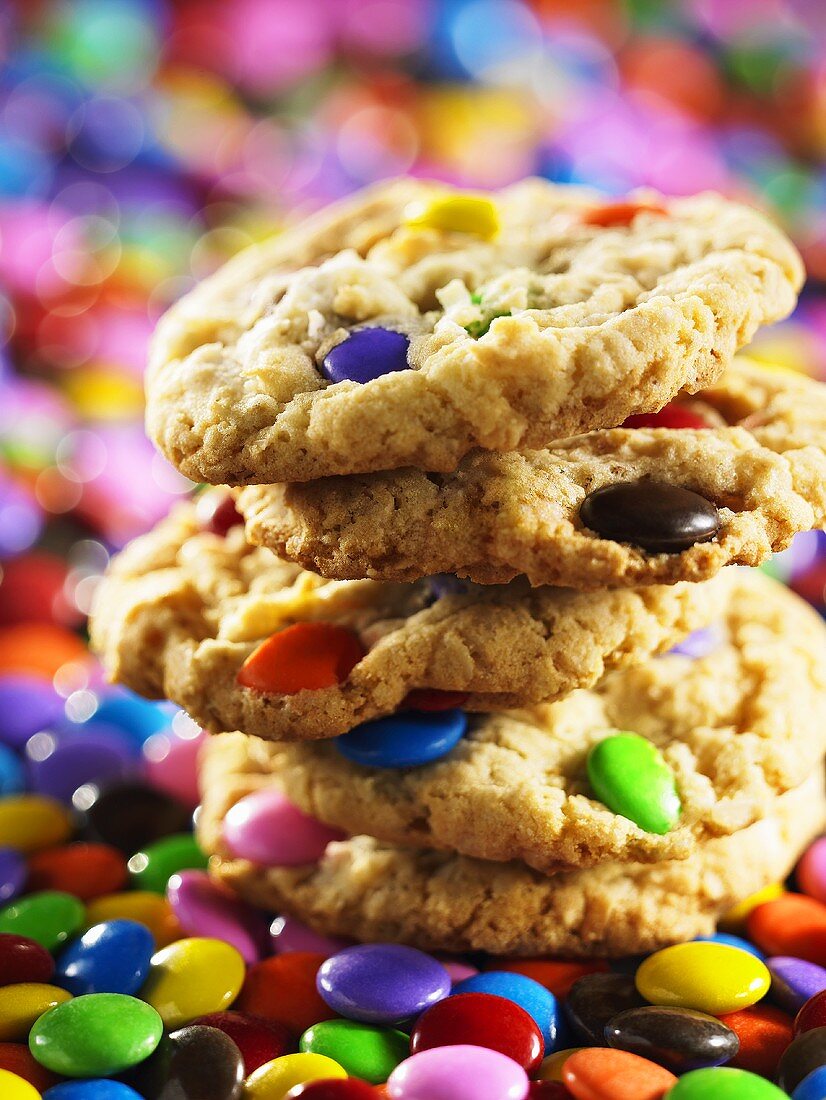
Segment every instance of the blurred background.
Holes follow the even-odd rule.
[[[762,205],[780,218],[805,255],[811,278],[796,317],[761,337],[752,352],[764,360],[826,378],[826,4],[819,0],[247,0],[24,0],[0,5],[0,708],[7,718],[0,739],[24,748],[34,774],[68,732],[106,728],[130,742],[106,767],[156,769],[173,752],[192,754],[201,733],[183,716],[105,687],[84,643],[83,624],[97,580],[115,548],[156,521],[191,486],[157,455],[143,436],[141,374],[151,328],[163,308],[244,245],[277,231],[283,222],[375,179],[404,172],[492,188],[533,173],[559,181],[592,183],[614,193],[645,184],[676,195],[711,187]],[[805,537],[769,567],[820,606],[826,579],[819,535]],[[23,697],[29,718],[16,733],[7,727]],[[25,738],[48,725],[51,739]]]

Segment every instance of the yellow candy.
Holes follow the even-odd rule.
[[[9,1071],[0,1068],[0,1096],[5,1100],[42,1100],[41,1095],[28,1081]]]
[[[168,901],[160,895],[152,891],[135,891],[114,893],[90,900],[87,904],[85,927],[89,927],[102,922],[117,919],[125,919],[137,921],[150,929],[158,949],[184,937],[184,933],[177,920]]]
[[[263,1064],[247,1078],[243,1094],[246,1100],[282,1100],[290,1090],[297,1085],[317,1080],[347,1078],[347,1074],[339,1064],[327,1056],[313,1053],[298,1053],[284,1056]]]
[[[91,367],[69,372],[64,383],[66,391],[81,415],[96,419],[118,419],[134,417],[143,410],[143,390],[138,380],[115,370],[101,367]]]
[[[721,1015],[751,1006],[765,995],[770,985],[770,974],[764,963],[751,953],[729,945],[707,942],[691,942],[672,946],[656,952],[643,961],[636,973],[636,986],[641,995],[652,1004],[694,1009],[713,1015]]]
[[[562,1082],[562,1068],[569,1057],[578,1051],[585,1048],[568,1048],[553,1053],[549,1055],[542,1061],[538,1074],[538,1080]]]
[[[747,919],[752,910],[758,906],[781,897],[786,892],[782,883],[772,883],[744,899],[729,910],[719,923],[720,929],[724,931],[738,932],[744,929]]]
[[[25,854],[32,853],[41,849],[61,844],[72,834],[72,823],[68,812],[62,804],[50,798],[33,793],[3,798],[0,802],[0,847],[12,847]]]
[[[171,1030],[183,1026],[199,1016],[223,1010],[233,1002],[240,991],[245,975],[245,965],[241,954],[226,942],[214,938],[194,937],[179,940],[159,951],[152,957],[149,975],[140,997],[154,1007],[161,1016],[166,1027]]]
[[[448,194],[423,202],[412,202],[405,213],[405,224],[416,227],[435,229],[440,231],[465,233],[475,235],[487,240],[495,237],[500,228],[498,212],[494,203],[486,197],[466,194]]]
[[[17,1041],[26,1039],[33,1024],[43,1013],[57,1005],[72,999],[71,994],[59,987],[43,983],[19,983],[0,987],[0,1041]],[[6,1097],[0,1090],[0,1096]]]

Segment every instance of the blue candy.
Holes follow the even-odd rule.
[[[544,1038],[546,1053],[552,1051],[559,1041],[561,1028],[560,1009],[556,997],[543,986],[525,975],[503,971],[487,971],[465,979],[453,986],[451,995],[474,992],[491,994],[506,998],[521,1006],[536,1022]]]
[[[25,790],[26,786],[25,769],[17,754],[0,742],[0,797],[16,794]]]
[[[700,936],[696,937],[696,941],[718,943],[739,948],[752,954],[761,960],[765,959],[765,955],[751,942],[737,935],[718,931],[713,934],[706,936]]]
[[[792,1100],[824,1100],[826,1096],[826,1066],[822,1066],[815,1069],[804,1078],[792,1092]]]
[[[121,1082],[107,1079],[84,1079],[86,1080],[65,1081],[50,1087],[43,1095],[43,1100],[143,1100],[134,1089]]]
[[[155,949],[154,939],[146,925],[127,919],[117,919],[95,925],[67,946],[57,959],[54,982],[76,996],[93,993],[115,993],[135,995],[143,985],[149,972],[150,961]]]
[[[465,734],[467,727],[467,715],[459,709],[436,712],[404,712],[367,722],[336,739],[335,744],[339,752],[348,759],[362,765],[379,768],[389,768],[419,766],[435,761],[448,754]]]
[[[0,676],[0,741],[13,748],[21,748],[29,738],[40,730],[65,718],[64,700],[58,695],[50,681],[23,674],[8,674]]]
[[[389,373],[409,369],[407,358],[409,340],[404,334],[388,329],[374,327],[357,330],[330,350],[323,360],[322,373],[331,381],[335,383],[347,380],[365,383]]]

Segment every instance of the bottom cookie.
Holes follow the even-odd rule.
[[[273,911],[288,912],[323,934],[354,937],[361,940],[404,942],[427,950],[482,951],[503,955],[619,956],[646,952],[712,932],[719,917],[740,900],[787,874],[803,847],[826,823],[826,795],[821,767],[801,785],[778,797],[772,814],[737,833],[705,842],[687,859],[650,865],[607,863],[587,869],[546,876],[516,862],[501,864],[440,852],[396,848],[362,836],[329,845],[320,863],[295,868],[267,867],[232,858],[222,841],[222,821],[229,808],[248,793],[278,784],[276,759],[270,771],[261,770],[244,734],[227,734],[212,738],[204,750],[201,778],[204,795],[198,826],[201,842],[211,858],[211,873],[250,902]]]

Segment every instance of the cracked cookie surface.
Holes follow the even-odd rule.
[[[386,843],[451,850],[488,860],[518,860],[547,873],[561,865],[586,866],[609,860],[643,862],[686,857],[703,838],[737,832],[768,812],[779,794],[802,783],[826,752],[826,627],[818,614],[780,584],[755,572],[732,570],[722,578],[728,585],[718,588],[719,618],[691,648],[704,656],[666,655],[605,676],[599,684],[530,710],[472,717],[467,734],[441,759],[421,767],[369,768],[345,758],[334,743],[270,746],[286,796],[306,812],[353,835],[367,833]],[[591,748],[616,731],[637,732],[658,748],[674,777],[682,808],[677,825],[661,836],[612,811],[592,793],[585,762]]]
[[[323,934],[349,936],[365,941],[404,942],[430,951],[484,951],[500,955],[619,956],[653,951],[669,944],[712,933],[719,918],[738,901],[786,875],[807,842],[820,831],[826,818],[822,769],[818,767],[802,785],[780,796],[766,817],[733,835],[706,840],[688,859],[650,864],[610,864],[546,876],[517,862],[494,863],[448,853],[393,847],[364,836],[330,844],[321,862],[297,868],[270,868],[231,858],[222,840],[222,819],[231,806],[245,795],[277,782],[277,761],[250,752],[255,743],[241,734],[227,734],[209,741],[202,759],[203,806],[198,825],[201,844],[211,856],[210,873],[252,903],[274,912],[289,913]]]
[[[721,594],[713,587],[686,585],[596,593],[531,588],[523,581],[497,587],[457,584],[449,577],[409,585],[369,581],[329,582],[246,542],[242,525],[230,527],[224,537],[204,531],[193,504],[183,505],[115,559],[97,595],[91,623],[92,640],[111,678],[148,697],[169,697],[214,733],[235,727],[276,741],[334,737],[369,719],[396,711],[412,689],[467,693],[467,710],[499,709],[537,702],[598,681],[603,672],[664,650],[715,616]],[[367,652],[341,684],[284,695],[240,686],[239,669],[262,642],[295,622],[328,621],[354,631]]]
[[[250,539],[329,577],[367,576],[400,581],[438,572],[451,572],[483,584],[505,582],[522,573],[535,585],[554,584],[585,588],[704,580],[728,564],[756,565],[789,545],[794,533],[826,525],[826,386],[799,375],[738,359],[714,386],[678,405],[709,424],[707,428],[630,427],[600,430],[559,442],[548,450],[503,454],[474,450],[452,474],[436,475],[410,469],[320,480],[306,485],[251,486],[241,490],[237,497]],[[585,525],[579,511],[596,490],[629,483],[663,485],[692,491],[716,507],[720,527],[715,537],[670,554],[648,552],[630,542],[603,537]]]
[[[532,447],[660,408],[681,389],[693,392],[709,384],[760,326],[790,313],[803,278],[801,260],[783,233],[757,212],[711,193],[642,205],[629,224],[593,224],[603,201],[599,194],[535,179],[492,194],[502,229],[493,239],[404,221],[410,202],[424,204],[446,193],[443,186],[409,179],[378,185],[243,253],[173,306],[156,329],[147,376],[147,427],[164,454],[192,480],[231,485],[292,481],[407,466],[447,472],[474,446],[504,452]],[[355,331],[378,327],[406,335],[410,343],[402,367],[361,382],[324,373],[325,357]]]

